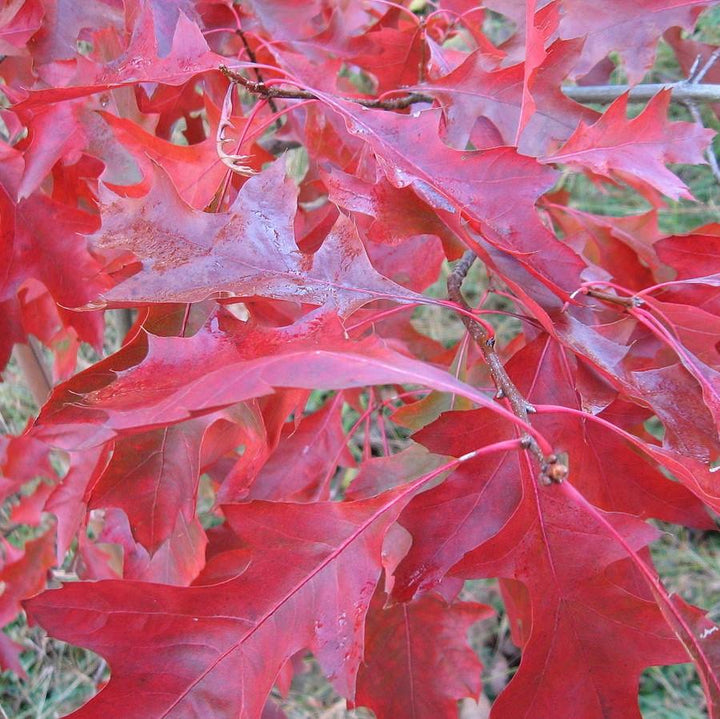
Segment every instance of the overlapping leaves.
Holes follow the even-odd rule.
[[[125,1],[126,3],[19,0],[0,13],[0,69],[10,110],[2,110],[2,361],[31,334],[56,351],[56,376],[63,378],[25,434],[1,443],[2,497],[31,529],[23,549],[4,543],[0,613],[9,622],[24,601],[45,587],[45,575],[73,552],[75,573],[84,580],[36,595],[24,604],[30,618],[55,636],[106,656],[111,668],[110,684],[73,716],[258,717],[281,710],[265,702],[273,686],[286,693],[300,654],[311,651],[337,692],[380,716],[456,716],[456,700],[481,692],[481,663],[467,641],[468,628],[492,612],[460,593],[464,579],[498,578],[514,641],[521,651],[520,668],[493,705],[492,716],[637,717],[637,678],[646,666],[694,660],[705,688],[710,716],[719,717],[718,630],[702,612],[667,594],[651,565],[647,546],[658,537],[648,518],[711,530],[720,499],[713,463],[719,456],[718,235],[716,224],[666,237],[656,223],[665,198],[690,197],[684,181],[666,163],[701,163],[713,133],[689,122],[668,120],[669,91],[657,95],[637,117],[627,119],[627,95],[601,113],[569,101],[561,82],[597,82],[616,52],[623,69],[634,82],[651,66],[660,34],[673,26],[690,30],[708,2],[611,3],[600,13],[583,0],[538,3],[447,1],[421,19],[407,3]],[[451,329],[451,307],[422,293],[466,247],[480,256],[488,292],[505,297],[504,311],[521,321],[480,350]],[[599,187],[624,187],[650,201],[643,214],[621,218],[583,213],[552,185],[569,173],[583,174]],[[75,353],[82,338],[101,349],[99,308],[135,308],[139,316],[121,349],[75,374]],[[516,416],[493,384],[482,358],[490,349],[536,414]],[[249,154],[256,177],[227,174],[215,155],[217,126],[231,127],[235,155]],[[283,92],[235,92],[230,117],[221,62]],[[538,454],[557,453],[570,467],[568,484],[545,486]],[[419,331],[424,316],[412,320],[413,306],[442,312],[442,343]],[[488,9],[510,18],[503,43],[491,37]],[[4,639],[0,657],[4,666],[22,673],[17,646]],[[690,45],[669,33],[682,63]],[[364,107],[355,100],[376,98],[380,106]]]

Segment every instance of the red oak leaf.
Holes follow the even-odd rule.
[[[457,602],[450,604],[431,594],[407,604],[397,604],[384,608],[380,591],[371,604],[366,623],[365,658],[358,675],[357,705],[371,707],[379,717],[411,716],[415,719],[455,719],[457,715],[457,701],[465,696],[476,697],[480,691],[480,674],[482,667],[477,657],[467,644],[466,636],[470,625],[493,614],[491,607],[471,602]],[[394,689],[388,692],[388,685]]]
[[[285,328],[258,328],[227,315],[212,318],[207,326],[191,338],[166,338],[143,334],[122,353],[76,376],[56,389],[37,422],[35,432],[56,446],[74,449],[96,445],[111,438],[119,431],[169,424],[271,393],[273,387],[342,389],[377,384],[418,384],[461,395],[514,422],[518,419],[483,393],[456,379],[449,373],[395,352],[374,337],[359,341],[345,339],[341,328],[327,321],[308,320]]]
[[[146,82],[158,82],[169,85],[182,85],[196,75],[218,67],[225,59],[211,52],[198,26],[187,18],[183,13],[179,14],[170,49],[167,54],[160,56],[152,10],[146,8],[138,18],[130,43],[123,54],[117,59],[105,65],[93,63],[82,57],[78,63],[78,69],[71,84],[61,87],[33,90],[28,95],[17,107],[22,110],[89,95],[128,85]]]
[[[78,54],[78,42],[84,29],[95,31],[109,27],[115,27],[119,29],[122,23],[122,13],[118,11],[118,6],[109,0],[101,0],[91,3],[80,3],[73,0],[39,0],[44,13],[43,22],[39,32],[32,39],[30,45],[35,62],[42,64],[76,58]]]
[[[247,498],[289,501],[329,500],[330,483],[339,463],[352,466],[352,456],[346,448],[347,438],[343,430],[342,421],[343,395],[339,392],[325,407],[303,418],[296,427],[286,423],[278,446],[253,479],[247,491]]]
[[[520,155],[512,148],[495,148],[483,151],[461,152],[446,146],[438,136],[436,114],[430,111],[408,116],[361,108],[323,95],[323,100],[346,119],[348,130],[368,143],[374,152],[389,181],[398,187],[411,186],[420,197],[444,217],[464,214],[480,226],[484,238],[528,267],[528,271],[561,297],[572,286],[577,289],[583,264],[575,253],[553,236],[542,224],[534,208],[535,201],[549,186],[553,178],[534,160]],[[507,189],[511,183],[513,190],[513,212],[508,212]],[[532,268],[527,264],[532,256]]]
[[[457,68],[447,75],[415,88],[417,91],[428,92],[441,99],[448,122],[447,137],[451,145],[463,150],[471,138],[474,124],[481,117],[489,118],[500,132],[505,144],[517,144],[520,151],[525,154],[539,155],[568,138],[581,120],[592,122],[598,117],[595,112],[568,99],[557,87],[566,75],[577,53],[577,43],[561,41],[552,46],[524,85],[524,62],[502,69],[488,68],[487,56],[478,51],[472,54]],[[527,106],[525,86],[533,99],[533,106]]]
[[[607,511],[621,511],[645,518],[652,517],[689,526],[707,527],[710,520],[700,501],[690,493],[695,488],[695,484],[687,488],[666,478],[652,463],[647,448],[644,456],[638,453],[638,446],[630,445],[619,435],[602,425],[578,416],[548,414],[537,417],[536,423],[549,438],[558,452],[565,452],[571,459],[575,484],[585,497],[596,506]],[[577,393],[574,367],[565,350],[549,337],[541,335],[533,342],[525,346],[510,359],[506,367],[513,380],[530,402],[540,405],[559,405],[580,410],[581,404]],[[605,420],[604,412],[596,415]]]
[[[420,297],[374,272],[351,221],[339,218],[319,251],[313,254],[301,253],[295,241],[293,221],[297,206],[297,189],[277,162],[271,168],[246,182],[228,213],[210,214],[194,210],[180,200],[169,179],[159,170],[151,194],[139,199],[113,199],[106,194],[103,206],[103,227],[94,238],[96,246],[103,250],[130,250],[144,261],[142,271],[104,294],[104,301],[113,303],[172,302],[195,302],[209,297],[230,296],[251,297],[255,295],[303,302],[337,308],[341,315],[346,315],[369,301],[390,298],[402,302],[419,302]],[[153,230],[154,242],[148,242],[148,229]]]
[[[41,0],[9,0],[0,11],[0,54],[7,56],[17,55],[21,56],[30,54],[26,45],[29,40],[41,26],[44,13]]]
[[[135,123],[101,111],[101,116],[110,127],[120,143],[132,153],[138,164],[143,177],[140,187],[132,186],[132,195],[146,194],[151,191],[155,174],[154,163],[162,167],[173,182],[183,200],[193,207],[203,209],[211,201],[227,171],[226,167],[219,161],[214,140],[208,139],[192,145],[180,145],[169,142],[147,132]],[[105,185],[118,194],[125,192],[128,188],[115,184],[110,180],[106,180]]]
[[[676,280],[690,281],[695,279],[720,275],[720,225],[712,224],[699,228],[689,235],[682,235],[664,238],[656,243],[655,249],[660,259],[676,271]]]
[[[208,418],[202,418],[159,429],[124,437],[116,442],[110,462],[92,488],[89,508],[118,507],[128,515],[133,537],[153,554],[172,532],[179,514],[183,514],[188,522],[195,514],[197,484],[200,468],[200,444],[208,423]]]
[[[47,573],[55,561],[55,532],[51,529],[40,536],[27,541],[22,550],[15,548],[3,538],[2,543],[3,563],[0,569],[0,579],[3,589],[0,599],[0,624],[4,626],[14,620],[22,609],[21,601],[41,592],[46,584]],[[0,668],[12,670],[22,677],[27,676],[19,660],[20,652],[24,647],[3,634],[0,638]]]
[[[663,35],[676,53],[651,70],[669,78],[689,76],[690,92],[718,78],[709,14],[693,29],[708,0],[511,0],[353,3],[346,0],[8,0],[0,13],[0,352],[3,366],[15,344],[36,337],[53,356],[52,394],[21,436],[0,437],[0,496],[10,540],[0,540],[0,619],[14,622],[21,605],[53,635],[100,652],[110,664],[111,680],[75,717],[280,719],[308,665],[308,651],[338,692],[383,719],[457,716],[481,690],[481,663],[468,642],[468,630],[488,609],[460,600],[465,580],[495,579],[520,660],[502,686],[491,676],[492,718],[636,719],[639,674],[648,666],[693,660],[713,719],[720,719],[720,631],[703,612],[666,593],[647,547],[658,535],[647,519],[712,530],[720,505],[717,465],[720,449],[720,246],[716,224],[664,237],[665,200],[690,197],[672,165],[710,161],[711,130],[671,118],[669,89],[629,120],[628,94],[596,111],[572,101],[579,86],[641,80]],[[226,151],[252,155],[253,178],[226,171],[213,140],[222,115],[235,128]],[[463,285],[470,310],[444,299],[449,271],[452,297],[465,264],[447,267],[470,249],[478,260]],[[17,646],[0,632],[0,664],[22,673]],[[78,580],[38,596],[54,564]],[[694,213],[673,211],[673,226],[689,227]],[[565,482],[545,486],[544,481],[567,465]],[[688,186],[700,187],[695,171],[682,170]],[[81,341],[92,341],[100,358],[93,362]]]
[[[584,169],[605,178],[622,180],[648,196],[647,188],[651,188],[673,199],[685,198],[693,199],[686,185],[664,166],[670,162],[704,163],[703,152],[714,135],[713,131],[691,123],[668,122],[666,118],[672,92],[663,90],[651,100],[641,114],[629,121],[626,116],[628,96],[623,94],[613,103],[596,123],[589,127],[582,123],[565,144],[554,153],[541,160],[547,163],[564,164]]]
[[[539,716],[578,717],[605,719],[610,716],[641,717],[636,702],[638,679],[645,666],[686,661],[687,654],[669,627],[641,573],[628,559],[625,546],[638,550],[657,536],[656,530],[630,516],[618,513],[604,514],[579,507],[562,485],[540,489],[532,476],[526,476],[524,500],[510,522],[495,537],[467,555],[452,571],[463,577],[501,576],[521,581],[528,591],[527,604],[512,620],[522,623],[516,635],[525,637],[520,667],[504,692],[494,701],[493,717]],[[571,689],[570,700],[559,704],[556,699],[560,686]]]
[[[127,515],[122,510],[111,508],[104,510],[104,521],[95,543],[84,542],[80,554],[88,566],[82,578],[95,579],[106,579],[121,576],[125,579],[181,586],[190,585],[205,567],[206,559],[207,536],[197,517],[188,519],[180,512],[174,516],[174,525],[170,527],[167,537],[152,552],[135,540]],[[98,558],[99,547],[111,548],[110,553]],[[121,549],[122,557],[118,559],[112,553],[114,548]]]
[[[5,365],[13,343],[26,341],[25,328],[29,328],[44,340],[50,340],[63,323],[76,328],[81,338],[97,346],[101,345],[102,327],[98,316],[90,319],[72,314],[58,314],[57,323],[48,328],[47,316],[43,317],[47,328],[38,332],[40,324],[32,318],[32,309],[26,309],[31,303],[30,280],[37,280],[45,286],[56,303],[64,307],[76,307],[85,304],[107,286],[107,280],[100,269],[100,265],[88,251],[87,240],[79,233],[89,233],[97,227],[96,219],[85,212],[58,202],[43,194],[36,193],[15,205],[0,188],[1,227],[3,243],[2,252],[5,262],[0,274],[0,301],[4,306],[0,336],[0,367]]]
[[[584,38],[583,56],[575,69],[576,76],[586,75],[599,61],[615,50],[620,56],[631,84],[639,83],[653,62],[659,38],[666,29],[676,26],[689,30],[693,27],[698,16],[711,3],[707,0],[639,0],[627,4],[622,0],[607,0],[600,9],[592,0],[563,0],[558,36],[564,39]],[[487,0],[486,6],[511,18],[517,26],[519,34],[525,29],[527,4],[522,0]]]
[[[77,719],[112,713],[121,701],[126,718],[192,717],[209,711],[215,717],[252,719],[259,716],[280,667],[300,649],[311,648],[339,692],[353,697],[356,673],[362,655],[365,615],[381,571],[380,553],[385,532],[413,490],[406,488],[362,502],[346,503],[283,504],[262,502],[224,507],[227,518],[247,547],[240,555],[234,550],[216,555],[209,571],[226,576],[223,582],[185,588],[127,581],[106,580],[92,585],[69,584],[57,591],[48,592],[26,604],[29,617],[65,639],[90,648],[108,658],[113,676],[106,688],[73,716]],[[169,670],[157,675],[158,660]]]
[[[403,513],[400,522],[414,537],[413,545],[395,574],[394,596],[405,601],[438,585],[452,566],[468,552],[500,531],[516,510],[521,498],[520,487],[516,480],[521,468],[521,458],[515,449],[467,461],[439,485],[415,497]],[[460,456],[484,445],[506,439],[513,434],[508,426],[483,409],[470,413],[448,413],[413,436],[432,452]]]

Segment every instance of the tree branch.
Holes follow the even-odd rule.
[[[643,305],[644,301],[636,296],[624,297],[592,288],[584,288],[581,293],[587,296],[593,297],[597,299],[629,309],[635,308]]]
[[[468,332],[479,348],[488,366],[493,381],[497,389],[496,398],[507,398],[514,414],[526,422],[530,421],[528,415],[535,412],[534,406],[527,401],[509,377],[495,349],[495,339],[482,324],[462,313],[461,318]],[[555,454],[546,458],[534,438],[526,434],[522,439],[522,445],[534,454],[540,464],[542,481],[547,484],[563,481],[567,474],[567,467],[559,463]],[[448,297],[464,309],[471,310],[462,293],[462,286],[469,270],[476,258],[475,252],[467,251],[454,267],[447,280]]]
[[[636,85],[563,86],[561,89],[568,98],[583,103],[611,103],[626,92],[629,92],[629,100],[635,102],[646,102],[662,90],[668,89],[672,90],[671,99],[676,102],[720,102],[720,84],[701,84],[682,80],[678,82]],[[254,82],[225,66],[220,66],[220,71],[229,79],[245,87],[249,92],[271,99],[275,98],[290,99],[318,99],[316,95],[307,90],[282,88],[267,85],[260,81]],[[400,97],[387,99],[344,97],[345,100],[370,108],[390,110],[404,109],[416,103],[430,103],[434,101],[433,95],[413,92]]]
[[[28,344],[17,343],[14,348],[15,357],[26,381],[29,389],[38,407],[43,405],[52,390],[52,382],[50,373],[42,358],[39,344],[34,337],[28,337]]]
[[[691,84],[684,80],[672,83],[645,84],[633,86],[625,85],[573,86],[565,86],[561,88],[564,94],[571,99],[583,103],[598,103],[602,104],[612,102],[629,90],[629,100],[635,102],[646,102],[663,89],[672,89],[672,100],[676,102],[720,102],[720,84]]]
[[[266,98],[299,99],[319,99],[314,93],[300,89],[285,89],[267,85],[263,82],[254,82],[225,66],[220,66],[220,70],[228,79],[243,86],[251,93],[260,95]],[[369,108],[391,110],[405,109],[413,104],[423,102],[433,102],[430,96],[418,93],[409,93],[401,97],[383,100],[375,98],[362,98],[346,97],[341,99]]]
[[[257,58],[244,33],[242,28],[238,28],[235,33],[240,37],[248,57],[252,63],[257,64]],[[259,83],[264,84],[264,78],[259,68],[255,67],[254,71],[256,79]],[[279,109],[273,99],[273,98],[269,98],[268,103],[272,112],[277,115]]]

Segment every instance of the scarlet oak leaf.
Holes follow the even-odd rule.
[[[552,143],[557,144],[567,139],[572,133],[581,119],[592,121],[597,118],[597,113],[570,100],[557,89],[576,53],[577,43],[560,42],[549,48],[547,57],[540,58],[538,67],[533,69],[532,78],[524,78],[524,62],[498,69],[488,67],[487,56],[479,50],[468,56],[461,65],[445,76],[418,86],[415,90],[429,93],[441,99],[448,123],[447,133],[449,142],[456,148],[464,149],[472,137],[473,127],[480,117],[489,119],[499,131],[505,144],[518,144],[518,149],[524,154],[538,155],[548,151]],[[528,92],[533,101],[532,106],[527,103]]]
[[[102,111],[99,114],[110,127],[120,143],[132,153],[143,176],[141,187],[142,194],[147,194],[151,189],[154,178],[154,163],[158,164],[166,171],[176,187],[181,197],[193,207],[203,209],[211,200],[228,169],[218,161],[216,146],[214,140],[208,139],[192,145],[180,145],[172,143],[146,131],[137,124]],[[113,185],[106,181],[107,186],[113,191],[126,190],[126,188]],[[141,194],[134,185],[132,189],[135,196]]]
[[[52,492],[45,504],[44,511],[53,513],[57,520],[57,564],[61,565],[66,553],[69,549],[73,539],[81,529],[86,527],[86,502],[88,488],[94,484],[107,464],[111,447],[106,445],[94,448],[90,451],[71,454],[68,471]]]
[[[353,175],[334,169],[332,173],[323,173],[323,181],[329,192],[329,197],[335,204],[352,212],[360,225],[364,216],[371,219],[367,224],[367,235],[371,241],[388,245],[395,245],[418,235],[435,235],[441,239],[448,255],[461,254],[458,241],[453,234],[432,209],[425,203],[409,188],[396,188],[383,177],[374,184],[368,183]]]
[[[302,253],[296,246],[293,223],[297,207],[297,190],[293,182],[285,176],[282,163],[274,163],[271,168],[248,180],[228,213],[212,214],[194,210],[181,200],[169,179],[158,169],[152,193],[142,198],[106,199],[103,209],[103,227],[94,239],[99,249],[130,250],[143,260],[143,270],[103,295],[106,302],[133,304],[149,302],[195,302],[211,297],[235,296],[250,297],[255,295],[337,308],[341,315],[347,315],[370,300],[390,298],[402,302],[420,302],[423,298],[381,276],[372,268],[352,222],[343,217],[339,218],[319,250],[313,254]]]
[[[134,538],[152,553],[171,535],[179,514],[183,514],[188,522],[195,515],[196,487],[199,475],[200,444],[208,422],[201,418],[172,426],[124,437],[117,441],[109,464],[93,487],[90,508],[117,507],[127,513]]]
[[[533,159],[519,155],[514,148],[503,147],[480,151],[461,152],[446,145],[438,138],[438,115],[430,110],[411,116],[366,109],[322,95],[322,99],[345,119],[349,132],[363,139],[372,149],[380,166],[391,183],[400,188],[410,186],[429,206],[458,223],[462,214],[480,226],[484,239],[523,264],[529,272],[559,296],[572,291],[580,284],[579,278],[584,265],[576,254],[552,235],[540,221],[534,206],[537,199],[554,182],[554,173],[549,173]],[[509,212],[506,192],[511,185],[513,189],[513,211]]]
[[[672,348],[678,356],[686,370],[696,379],[701,386],[704,402],[718,424],[720,423],[720,359],[717,346],[720,323],[715,315],[691,306],[652,300],[649,304],[649,310],[635,309],[638,316],[652,327],[668,346]],[[657,323],[655,315],[662,318],[669,328]]]
[[[557,451],[566,452],[572,459],[574,483],[586,499],[602,510],[626,512],[644,518],[652,517],[688,526],[707,527],[709,518],[701,503],[680,483],[669,480],[645,457],[619,435],[587,418],[566,415],[554,416],[538,415],[534,423],[549,437]],[[516,353],[505,365],[509,375],[526,398],[534,404],[557,404],[581,410],[580,399],[577,394],[574,365],[566,350],[548,336],[541,335]]]
[[[407,448],[393,455],[385,457],[371,457],[360,464],[358,474],[353,480],[345,495],[346,499],[362,499],[371,497],[412,480],[425,473],[433,471],[446,462],[447,458],[430,453],[418,444],[412,444]]]
[[[657,537],[657,531],[632,516],[618,513],[606,514],[579,506],[562,484],[543,489],[526,475],[524,500],[504,530],[462,559],[452,572],[463,577],[501,576],[522,582],[529,594],[529,604],[515,620],[522,622],[522,635],[526,637],[520,667],[504,692],[496,699],[491,716],[503,719],[521,716],[596,719],[640,717],[636,699],[639,677],[645,666],[687,661],[687,654],[666,622],[647,584],[618,539],[635,552]],[[567,700],[558,703],[557,695],[562,690]]]
[[[51,529],[35,539],[28,540],[22,550],[13,547],[3,539],[2,545],[4,560],[0,573],[3,590],[0,602],[0,623],[4,626],[14,619],[21,610],[21,600],[38,593],[44,589],[47,571],[53,566],[55,553],[54,548],[55,533]]]
[[[208,542],[204,529],[196,517],[189,519],[181,512],[175,513],[168,537],[151,551],[135,540],[127,515],[120,509],[109,507],[104,510],[104,523],[97,537],[97,545],[85,540],[81,545],[81,557],[89,564],[83,579],[102,579],[115,578],[118,573],[126,580],[136,580],[181,586],[189,586],[206,565],[206,549]],[[92,561],[92,554],[98,554],[100,546],[111,547],[110,557],[105,556],[103,562]],[[113,564],[112,551],[121,550],[121,559]]]
[[[667,162],[704,163],[703,152],[714,135],[713,131],[691,123],[666,121],[671,94],[670,90],[663,90],[651,100],[641,114],[629,121],[626,116],[628,94],[622,95],[613,103],[595,124],[589,127],[582,123],[569,139],[557,152],[541,159],[546,163],[564,164],[588,170],[597,175],[611,179],[623,180],[645,194],[652,188],[675,200],[680,198],[693,199],[686,185],[664,166]]]
[[[112,673],[109,685],[71,717],[75,719],[113,715],[119,705],[128,719],[186,718],[204,716],[232,719],[257,719],[276,676],[287,660],[302,648],[311,648],[340,693],[353,697],[356,672],[362,656],[365,615],[381,571],[381,549],[384,535],[411,491],[404,488],[367,501],[348,503],[287,504],[262,502],[225,506],[226,517],[247,548],[245,554],[229,551],[213,558],[229,578],[216,584],[183,588],[136,582],[108,580],[91,585],[70,584],[57,591],[47,592],[26,605],[30,618],[66,640],[92,649],[108,659]]]
[[[584,40],[583,54],[574,71],[575,76],[583,76],[611,52],[616,51],[622,59],[623,66],[632,84],[640,82],[654,60],[658,39],[666,29],[676,26],[689,30],[693,27],[700,12],[711,4],[708,0],[637,0],[629,4],[621,0],[607,0],[600,9],[592,0],[563,0],[559,34],[562,39],[580,38]],[[485,5],[511,18],[522,32],[525,24],[527,4],[522,0],[488,0]]]
[[[644,369],[635,369],[628,360],[629,349],[626,343],[626,336],[622,333],[607,332],[608,328],[622,330],[624,325],[617,323],[603,328],[579,321],[571,310],[555,327],[558,336],[565,346],[586,359],[617,387],[621,387],[627,395],[638,398],[651,407],[664,424],[666,430],[663,442],[665,447],[706,462],[717,453],[717,426],[704,403],[700,387],[690,373],[678,363]]]
[[[544,205],[565,236],[566,241],[590,261],[608,271],[616,283],[630,290],[639,290],[655,283],[654,274],[662,270],[654,244],[661,236],[658,226],[656,211],[619,217],[592,214],[551,202]]]
[[[632,84],[638,83],[654,61],[658,39],[666,29],[677,26],[689,30],[693,27],[699,14],[712,3],[707,0],[637,0],[631,4],[620,0],[609,0],[602,5],[602,12],[597,13],[598,6],[591,0],[572,0],[563,4],[563,15],[560,26],[560,34],[563,38],[574,37],[585,37],[582,61],[575,70],[579,75],[584,74],[611,51],[618,51],[623,59],[623,66]]]
[[[41,26],[44,14],[41,0],[12,0],[4,4],[0,14],[0,54],[7,56],[23,56],[29,54],[26,45],[28,41]]]
[[[198,26],[187,18],[185,14],[179,13],[170,49],[166,55],[160,56],[152,11],[147,6],[137,20],[130,43],[121,57],[106,65],[94,64],[82,56],[78,64],[78,71],[71,85],[30,91],[19,107],[28,108],[85,96],[130,84],[137,84],[145,82],[172,85],[182,85],[196,75],[216,68],[227,59],[211,52]]]
[[[414,537],[413,545],[395,573],[394,597],[407,600],[438,585],[450,568],[468,552],[493,536],[507,523],[520,502],[521,493],[517,478],[521,470],[521,458],[516,450],[474,459],[464,463],[441,484],[420,494],[411,501],[401,516],[400,522]],[[449,412],[413,436],[416,440],[431,451],[456,456],[475,450],[481,445],[501,441],[513,435],[511,428],[483,409],[469,412]]]
[[[376,92],[379,94],[416,83],[425,70],[425,43],[423,34],[415,23],[406,23],[404,27],[382,27],[382,21],[363,37],[364,51],[353,54],[351,61],[373,75],[376,81]]]
[[[433,595],[427,595],[413,602],[383,607],[383,593],[378,593],[372,603],[366,621],[365,657],[359,671],[356,705],[371,707],[378,717],[412,717],[416,719],[455,719],[457,715],[457,700],[466,697],[477,697],[481,688],[481,664],[467,642],[467,632],[471,625],[494,614],[490,607],[472,602],[457,602],[450,604]]]
[[[35,62],[41,64],[71,59],[77,57],[77,42],[84,29],[98,30],[112,26],[119,30],[122,26],[122,13],[118,11],[118,7],[108,0],[102,0],[89,4],[76,2],[72,0],[40,0],[40,4],[45,12],[41,29],[32,39],[31,45]]]
[[[3,538],[2,542],[3,562],[0,572],[0,579],[3,589],[0,598],[0,623],[3,627],[16,618],[22,609],[21,601],[42,591],[45,587],[48,570],[54,565],[55,559],[54,543],[55,532],[51,529],[35,539],[28,540],[23,549],[19,550],[11,545]],[[26,676],[20,660],[20,652],[25,648],[0,632],[0,668],[14,670],[21,678]]]
[[[708,715],[712,719],[720,716],[720,627],[710,621],[703,611],[688,604],[679,596],[675,594],[670,597],[672,609],[668,608],[665,613],[668,620],[675,629],[677,634],[692,657],[698,670],[708,704]]]
[[[697,229],[691,234],[668,237],[660,240],[654,246],[659,258],[675,270],[677,280],[691,280],[707,276],[720,274],[720,224],[711,224]]]
[[[29,323],[32,331],[41,334],[25,314],[25,290],[32,279],[43,283],[56,303],[65,307],[74,307],[85,304],[94,296],[107,287],[107,279],[101,271],[99,263],[88,251],[87,240],[80,234],[92,232],[96,226],[96,219],[87,213],[54,200],[48,196],[36,193],[16,205],[0,188],[0,205],[3,239],[2,255],[5,262],[0,272],[0,302],[5,304],[0,320],[0,365],[4,366],[13,341],[25,341],[25,328]],[[102,329],[82,317],[65,315],[64,319],[71,326],[76,326],[80,337],[97,345],[98,336],[93,330]],[[58,328],[43,333],[43,339],[51,337]]]
[[[342,419],[343,395],[339,392],[325,407],[303,418],[296,428],[287,422],[278,446],[265,463],[248,488],[248,498],[273,500],[294,501],[328,500],[331,480],[341,459],[347,465],[352,466],[352,456],[346,446],[348,439],[343,430]]]
[[[77,156],[87,144],[87,138],[80,120],[80,108],[78,103],[66,103],[59,105],[51,105],[26,114],[24,121],[28,128],[29,135],[23,156],[25,166],[22,181],[17,191],[17,200],[27,198],[36,190],[56,162],[62,158]]]
[[[212,318],[206,327],[191,338],[166,338],[143,334],[138,336],[138,342],[119,355],[115,367],[111,359],[59,386],[44,408],[34,431],[56,446],[67,448],[87,447],[106,441],[119,431],[169,424],[235,404],[244,400],[271,394],[274,387],[342,389],[377,384],[418,384],[458,394],[494,411],[512,422],[518,419],[483,393],[458,380],[449,373],[391,350],[373,336],[360,341],[347,340],[338,324],[313,318],[285,328],[258,328],[223,313]]]

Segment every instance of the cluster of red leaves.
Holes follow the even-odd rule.
[[[338,693],[384,717],[456,717],[458,699],[479,694],[481,664],[467,643],[467,628],[490,611],[459,596],[464,579],[497,577],[522,662],[492,708],[492,717],[638,717],[637,680],[646,666],[694,661],[713,717],[720,717],[720,631],[698,609],[667,593],[652,566],[647,546],[659,535],[648,518],[708,530],[720,508],[720,487],[714,475],[720,414],[720,226],[705,226],[685,236],[663,236],[655,217],[665,198],[691,197],[666,162],[700,163],[713,133],[696,124],[668,121],[669,92],[659,94],[631,121],[623,96],[602,114],[567,99],[560,84],[606,82],[614,52],[632,83],[643,79],[663,32],[681,60],[714,50],[684,38],[708,0],[577,0],[414,3],[324,0],[10,0],[0,11],[3,93],[0,192],[2,225],[0,363],[5,366],[13,345],[33,335],[54,351],[56,388],[25,434],[1,439],[2,500],[13,502],[12,519],[36,528],[22,549],[3,539],[0,614],[5,625],[23,608],[54,637],[93,649],[109,661],[109,685],[72,717],[277,717],[267,698],[273,685],[286,692],[299,656],[311,650]],[[522,329],[497,352],[511,380],[536,409],[528,426],[494,390],[482,353],[467,338],[450,349],[417,332],[409,320],[419,304],[453,305],[422,294],[440,276],[443,259],[456,260],[470,247],[486,267],[491,289],[512,301]],[[586,174],[598,187],[623,184],[645,197],[652,210],[630,217],[597,216],[574,209],[554,186],[560,171]],[[138,320],[118,352],[74,375],[80,341],[101,347],[105,307],[135,307]],[[542,484],[537,457],[521,439],[529,431],[544,454],[560,453],[570,470],[565,484]],[[299,97],[274,98],[231,89],[220,65]],[[515,30],[499,44],[483,33],[490,11],[503,13]],[[80,581],[41,591],[68,555]],[[290,177],[281,149],[303,147],[308,167]],[[252,177],[228,171],[219,154],[246,156]],[[2,634],[1,665],[21,671],[16,647]],[[416,92],[412,105],[363,107],[357,99],[400,99]],[[401,452],[386,439],[390,427],[412,435]],[[365,433],[363,456],[352,456],[347,443],[358,430]],[[653,417],[664,426],[660,441],[646,427]]]

